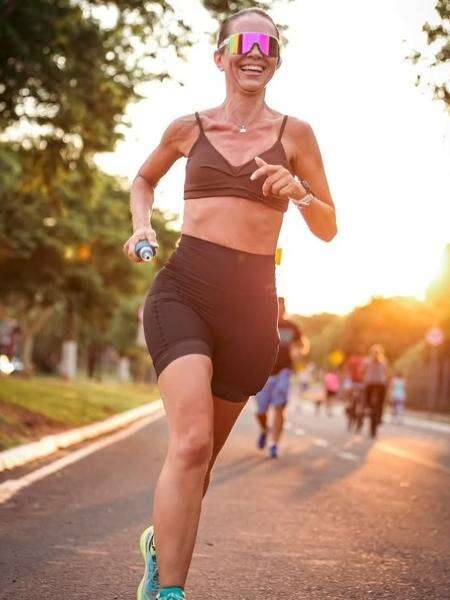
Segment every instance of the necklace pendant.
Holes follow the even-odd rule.
[[[246,127],[243,123],[242,125],[240,125],[239,129],[239,133],[246,133],[247,131]]]

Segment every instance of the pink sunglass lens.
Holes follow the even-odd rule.
[[[250,51],[255,43],[257,43],[262,53],[269,55],[269,47],[270,37],[266,34],[248,33],[243,34],[242,47],[242,53],[246,53]]]

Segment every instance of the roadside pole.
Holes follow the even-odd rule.
[[[438,394],[439,382],[439,371],[438,348],[444,340],[444,335],[442,329],[439,327],[432,327],[426,332],[425,337],[426,342],[428,345],[430,350],[428,371],[427,408],[428,412],[431,412],[434,407],[436,407]]]

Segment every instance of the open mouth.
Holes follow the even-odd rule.
[[[244,65],[240,67],[239,67],[241,71],[247,74],[254,75],[258,75],[262,73],[265,69],[262,66],[258,65]]]

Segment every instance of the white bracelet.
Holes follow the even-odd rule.
[[[294,204],[300,209],[310,206],[315,197],[312,193],[307,193],[303,198],[296,200],[298,199],[293,199]]]

